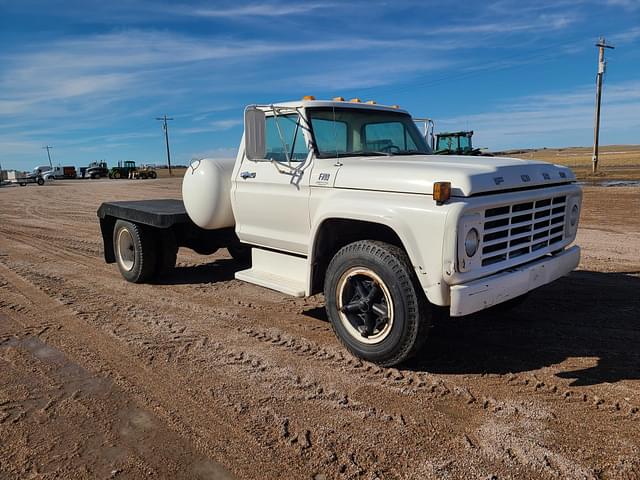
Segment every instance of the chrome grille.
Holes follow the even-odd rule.
[[[564,225],[566,205],[566,196],[556,196],[507,205],[489,208],[484,211],[482,245],[482,266],[491,265],[535,252],[551,246],[562,241],[564,237]]]

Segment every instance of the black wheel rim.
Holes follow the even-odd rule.
[[[389,289],[377,273],[370,269],[362,267],[354,267],[343,273],[337,284],[336,301],[339,316],[342,324],[347,332],[357,341],[366,344],[376,344],[385,340],[391,332],[394,322],[393,303]]]

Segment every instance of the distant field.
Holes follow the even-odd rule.
[[[186,168],[178,167],[180,168],[172,168],[172,176],[182,177],[184,174],[186,170]],[[157,169],[158,177],[161,178],[169,178],[169,171],[170,170],[162,168],[164,169]]]
[[[522,149],[503,152],[500,153],[519,158],[540,160],[568,166],[573,169],[580,180],[587,181],[592,180],[596,181],[607,180],[640,180],[640,145],[613,145],[601,147],[599,157],[598,172],[595,176],[591,173],[592,165],[591,158],[593,150],[589,147],[579,147],[536,149],[526,150]],[[173,176],[183,176],[186,168],[172,168]],[[159,178],[169,178],[168,169],[157,169]]]
[[[550,149],[514,150],[502,153],[511,156],[526,159],[532,159],[546,161],[567,166],[573,169],[577,176],[582,180],[640,180],[640,145],[612,145],[601,147],[599,154],[598,171],[596,175],[592,175],[592,147],[577,147]]]

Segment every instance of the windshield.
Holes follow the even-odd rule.
[[[341,108],[323,107],[307,109],[313,132],[316,151],[319,158],[334,158],[352,156],[426,154],[430,153],[428,146],[409,115],[403,113],[361,108]]]

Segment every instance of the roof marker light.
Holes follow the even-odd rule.
[[[304,97],[303,95],[303,100],[316,100],[316,97],[312,95],[305,95]]]
[[[377,102],[374,100],[368,100],[366,103],[368,104],[375,105]]]
[[[392,105],[391,104],[391,108],[398,109],[400,108],[400,106],[396,104]]]
[[[361,102],[360,98],[355,97],[357,98],[352,98],[350,101],[350,102],[355,103],[361,103]]]
[[[344,97],[340,96],[338,96],[333,98],[333,101],[345,101]]]

